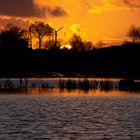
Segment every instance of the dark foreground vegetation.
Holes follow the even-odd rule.
[[[29,40],[27,32],[17,27],[13,26],[8,26],[5,30],[1,31],[0,36],[0,77],[16,77],[43,76],[49,76],[49,73],[54,72],[58,72],[68,76],[72,73],[77,73],[89,77],[89,76],[96,77],[119,77],[136,78],[136,79],[140,78],[140,44],[135,42],[136,38],[132,43],[125,43],[119,46],[114,46],[103,48],[97,48],[93,47],[91,42],[83,42],[79,36],[74,35],[70,41],[72,47],[70,50],[65,48],[60,50],[60,47],[56,41],[54,43],[50,48],[41,48],[41,42],[43,38],[43,33],[39,42],[39,49],[34,50],[30,48],[31,40]],[[49,28],[49,32],[51,32],[50,27]]]
[[[3,77],[22,77],[38,75],[46,76],[49,75],[49,72],[59,72],[64,74],[67,75],[70,73],[77,73],[82,74],[87,76],[108,77],[129,77],[140,78],[140,44],[133,44],[129,43],[121,46],[108,47],[108,48],[95,49],[90,51],[65,50],[32,50],[28,48],[15,48],[11,46],[12,47],[7,49],[3,48],[0,48],[0,76]]]

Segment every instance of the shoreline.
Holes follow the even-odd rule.
[[[130,80],[128,79],[136,80],[140,80],[140,76],[129,76],[131,75],[125,76],[112,76],[106,75],[100,76],[90,75],[86,76],[88,75],[79,75],[79,73],[77,77],[77,75],[70,76],[72,75],[62,75],[62,73],[59,77],[59,75],[43,74],[39,75],[39,74],[23,75],[17,76],[14,74],[12,75],[0,75],[1,80],[3,78],[20,78],[18,79],[23,78],[93,78],[97,79],[95,78],[111,79],[123,79]]]

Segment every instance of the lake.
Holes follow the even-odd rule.
[[[55,88],[49,89],[31,88],[26,94],[23,90],[19,94],[16,90],[16,92],[8,93],[5,92],[0,94],[0,140],[41,140],[47,139],[53,140],[57,139],[60,140],[64,139],[69,140],[106,140],[110,139],[115,140],[140,140],[140,92],[133,92],[113,90],[108,91],[96,89],[87,91],[78,89],[72,90],[63,89]]]

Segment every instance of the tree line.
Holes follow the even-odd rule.
[[[56,37],[57,37],[56,30],[51,27],[50,25],[43,22],[33,22],[35,23],[31,24],[28,30],[25,30],[14,25],[10,24],[8,24],[5,28],[0,31],[0,46],[3,47],[7,48],[8,47],[13,48],[18,46],[21,47],[28,47],[32,49],[33,47],[33,39],[36,38],[38,39],[38,49],[47,49],[45,50],[61,49],[62,44],[61,41],[62,40],[57,40]],[[90,50],[94,49],[94,46],[92,42],[90,41],[83,41],[83,40],[79,35],[75,34],[69,39],[68,43],[71,45],[72,49],[80,51],[85,50]],[[45,38],[45,42],[43,45],[44,37]],[[64,48],[66,49],[65,45]]]
[[[140,27],[136,27],[135,25],[132,25],[129,30],[127,36],[132,40],[133,44],[137,42],[138,41],[140,41]]]
[[[24,47],[34,48],[33,47],[33,38],[37,38],[38,40],[38,49],[45,49],[47,50],[60,49],[62,45],[60,40],[57,40],[57,31],[48,24],[43,22],[33,22],[35,23],[31,24],[28,30],[25,30],[14,25],[10,24],[8,24],[5,28],[0,31],[0,46],[3,47],[7,48],[9,46],[10,48],[14,47],[13,48],[18,46],[23,48]],[[95,48],[92,42],[90,41],[83,41],[83,40],[79,35],[75,34],[69,39],[69,41],[68,42],[74,50],[83,51],[93,50]],[[132,25],[129,30],[127,34],[127,35],[132,41],[132,43],[137,43],[135,42],[140,41],[140,27],[136,27],[135,25]],[[43,42],[44,38],[48,38],[47,39],[43,46]],[[103,43],[101,40],[99,46],[101,47]],[[65,46],[64,47],[66,50]]]

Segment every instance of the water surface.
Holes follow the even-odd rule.
[[[74,140],[106,140],[110,139],[115,140],[140,140],[140,98],[139,94],[134,94],[132,93],[115,91],[115,92],[90,92],[89,93],[78,91],[68,91],[50,90],[43,92],[39,94],[37,90],[27,94],[10,94],[0,95],[0,139],[5,140],[41,140],[45,139],[60,140],[64,139],[69,140],[69,139]]]

